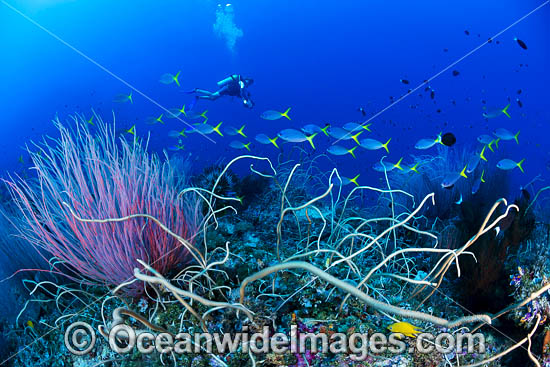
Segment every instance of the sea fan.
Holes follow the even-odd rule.
[[[117,139],[114,125],[108,125],[99,120],[95,124],[99,131],[93,135],[82,118],[76,116],[74,129],[65,128],[58,120],[54,122],[60,134],[59,138],[45,140],[36,146],[39,150],[30,153],[37,176],[34,180],[13,179],[6,181],[23,220],[18,227],[19,235],[38,248],[59,260],[53,265],[53,271],[85,284],[116,286],[133,278],[134,268],[139,267],[138,259],[145,261],[161,273],[166,273],[177,268],[189,260],[189,252],[184,243],[170,234],[151,219],[140,216],[121,221],[90,222],[82,221],[77,218],[98,220],[145,214],[152,216],[178,236],[189,241],[186,245],[193,241],[199,216],[197,203],[191,195],[178,196],[182,183],[181,173],[168,161],[163,161],[155,155],[147,153],[146,148],[136,137],[131,142],[123,138]],[[140,284],[134,283],[124,289],[132,296],[140,295],[144,287]]]
[[[452,218],[460,213],[460,202],[475,201],[479,205],[490,206],[497,200],[508,195],[507,173],[497,169],[494,163],[490,163],[480,160],[478,165],[473,172],[467,173],[468,179],[460,178],[452,188],[443,188],[441,184],[445,176],[449,173],[457,173],[467,166],[472,155],[476,154],[474,150],[466,148],[462,150],[450,149],[446,147],[439,147],[437,156],[426,155],[413,157],[414,164],[418,163],[418,173],[394,170],[387,174],[392,188],[404,190],[415,196],[417,202],[430,193],[434,192],[436,205],[428,208],[424,214],[430,218],[438,218],[442,220]],[[484,182],[480,184],[479,191],[472,193],[475,182],[481,177],[483,172]],[[495,157],[492,157],[491,161],[495,161]]]

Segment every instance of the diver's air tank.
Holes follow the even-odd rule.
[[[237,80],[238,79],[238,75],[234,74],[218,82],[217,83],[218,86],[221,87],[225,86],[227,84],[233,80]]]

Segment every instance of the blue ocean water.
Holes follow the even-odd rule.
[[[246,125],[245,131],[251,139],[253,154],[276,157],[275,147],[258,144],[252,138],[260,132],[274,137],[283,128],[298,128],[308,123],[341,125],[351,121],[362,122],[383,111],[373,119],[370,137],[385,141],[391,137],[389,162],[415,153],[414,144],[418,139],[434,137],[440,132],[453,132],[458,139],[454,149],[475,148],[477,136],[502,127],[514,132],[521,130],[519,146],[506,142],[504,155],[516,161],[525,158],[525,173],[513,172],[519,186],[539,174],[547,178],[550,174],[549,111],[547,107],[550,57],[550,7],[546,6],[506,30],[491,43],[475,49],[540,5],[542,1],[464,1],[457,3],[430,1],[363,2],[353,1],[236,1],[231,4],[234,26],[241,30],[243,37],[237,37],[232,50],[214,30],[218,3],[213,1],[165,1],[161,3],[142,1],[7,1],[17,12],[4,4],[0,7],[0,99],[3,132],[0,147],[4,169],[11,171],[21,168],[18,159],[28,141],[54,131],[50,121],[56,114],[63,119],[76,112],[91,116],[92,109],[108,121],[114,111],[119,128],[127,129],[135,123],[139,136],[151,132],[151,147],[159,151],[169,146],[167,131],[184,127],[182,122],[165,119],[166,125],[145,125],[144,119],[165,112],[134,91],[134,104],[113,103],[115,94],[129,93],[130,88],[109,74],[114,74],[168,109],[191,103],[192,97],[181,91],[197,88],[215,89],[216,82],[233,73],[253,77],[256,83],[249,88],[256,106],[251,110],[243,108],[238,100],[227,97],[214,102],[199,101],[196,110],[208,110],[209,122],[214,125],[223,120],[222,127]],[[229,147],[230,137],[210,136],[214,143],[196,134],[185,140],[184,154],[192,153],[200,165],[242,153]],[[351,177],[360,173],[364,184],[376,182],[380,175],[370,168],[382,155],[381,151],[360,151],[355,160],[350,156],[334,157],[342,174]],[[289,107],[292,120],[265,121],[260,118],[261,112],[270,109],[282,111]],[[482,115],[485,106],[503,107],[509,103],[511,120],[503,115],[486,121]],[[162,74],[180,72],[181,87],[158,83]],[[427,93],[423,85],[395,105],[390,104],[434,75]],[[315,140],[318,153],[332,144],[328,138],[319,135]],[[524,41],[529,47],[524,51],[514,40],[515,36]],[[457,61],[456,65],[439,75],[440,71]],[[357,111],[360,106],[366,110],[366,117]],[[400,79],[409,79],[410,85],[401,84]]]

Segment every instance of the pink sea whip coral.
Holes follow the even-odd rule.
[[[94,135],[81,117],[75,117],[75,127],[70,129],[63,126],[58,120],[54,122],[60,134],[58,138],[47,138],[40,144],[35,144],[37,150],[30,153],[37,178],[26,181],[20,178],[7,181],[13,198],[24,220],[19,225],[19,234],[35,246],[44,250],[57,261],[52,261],[52,271],[84,284],[95,285],[116,286],[133,278],[134,268],[140,268],[137,258],[145,261],[163,275],[190,260],[189,249],[197,230],[199,215],[197,202],[192,195],[177,195],[184,183],[184,175],[168,161],[146,151],[146,145],[134,137],[130,142],[124,138],[117,138],[114,125],[108,125],[99,120],[96,124],[97,131]],[[143,290],[143,283],[136,282],[124,288],[130,296],[138,296]],[[120,221],[83,221],[78,218],[96,220],[127,217],[134,216]],[[174,233],[169,233],[158,224],[163,225]]]

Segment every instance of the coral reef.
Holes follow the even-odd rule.
[[[509,204],[504,198],[476,211],[476,217],[466,224],[458,213],[443,220],[426,214],[430,207],[439,205],[431,192],[419,198],[386,179],[381,187],[358,186],[346,191],[337,170],[324,171],[318,157],[300,155],[298,159],[281,159],[277,166],[267,158],[245,155],[206,171],[186,187],[175,182],[162,182],[175,191],[175,198],[198,198],[192,207],[204,214],[192,242],[185,239],[172,210],[170,215],[141,211],[82,212],[83,203],[70,196],[57,198],[70,204],[61,217],[75,228],[106,225],[113,231],[136,231],[153,226],[163,233],[156,236],[187,245],[191,258],[176,272],[173,265],[162,269],[154,265],[149,254],[134,251],[128,254],[131,281],[116,279],[88,284],[76,276],[92,279],[62,251],[58,254],[71,268],[76,282],[56,285],[57,292],[48,292],[44,282],[34,282],[33,295],[40,299],[41,318],[23,328],[15,327],[6,334],[18,344],[33,344],[12,358],[14,365],[48,366],[109,364],[115,366],[160,365],[213,366],[418,366],[500,366],[499,359],[525,344],[526,358],[537,359],[531,350],[532,343],[541,333],[539,326],[545,314],[541,296],[549,287],[544,276],[537,284],[523,274],[513,284],[525,284],[525,290],[516,289],[515,302],[499,312],[470,314],[449,299],[459,279],[465,277],[466,270],[475,274],[475,268],[464,264],[478,244],[494,241],[498,227],[500,245],[521,249],[530,231],[524,232],[524,224],[532,225],[531,202],[522,200]],[[173,337],[182,333],[223,332],[233,335],[239,331],[259,332],[266,326],[270,335],[279,332],[289,334],[293,328],[300,334],[316,333],[344,335],[386,333],[388,325],[398,321],[407,322],[426,332],[473,332],[506,314],[519,316],[523,312],[525,328],[523,338],[514,344],[485,328],[487,349],[485,354],[404,351],[397,354],[387,351],[367,353],[359,361],[354,350],[345,349],[335,353],[316,350],[311,343],[303,353],[206,352],[206,341],[195,344],[199,349],[181,354],[169,350],[150,354],[135,352],[123,355],[114,353],[106,337],[118,326],[129,326],[140,335],[146,332],[162,332]],[[62,344],[64,329],[69,321],[85,321],[100,332],[95,347],[83,356],[70,355]],[[35,239],[55,231],[57,222],[39,221],[31,228]],[[251,161],[250,175],[241,178],[231,173],[232,165],[240,161]],[[29,215],[46,206],[37,204],[20,206]],[[145,154],[135,143],[127,154]],[[405,337],[405,346],[414,346],[414,337]],[[141,220],[139,230],[131,225],[133,220]],[[43,159],[57,157],[45,150]],[[68,175],[58,175],[55,180],[62,182]],[[119,342],[125,345],[129,341],[119,335]],[[454,243],[442,242],[442,238],[452,238]],[[499,274],[504,274],[510,269],[503,267]],[[369,205],[366,197],[376,198]],[[242,196],[249,199],[244,206]],[[128,299],[121,294],[135,295]]]

